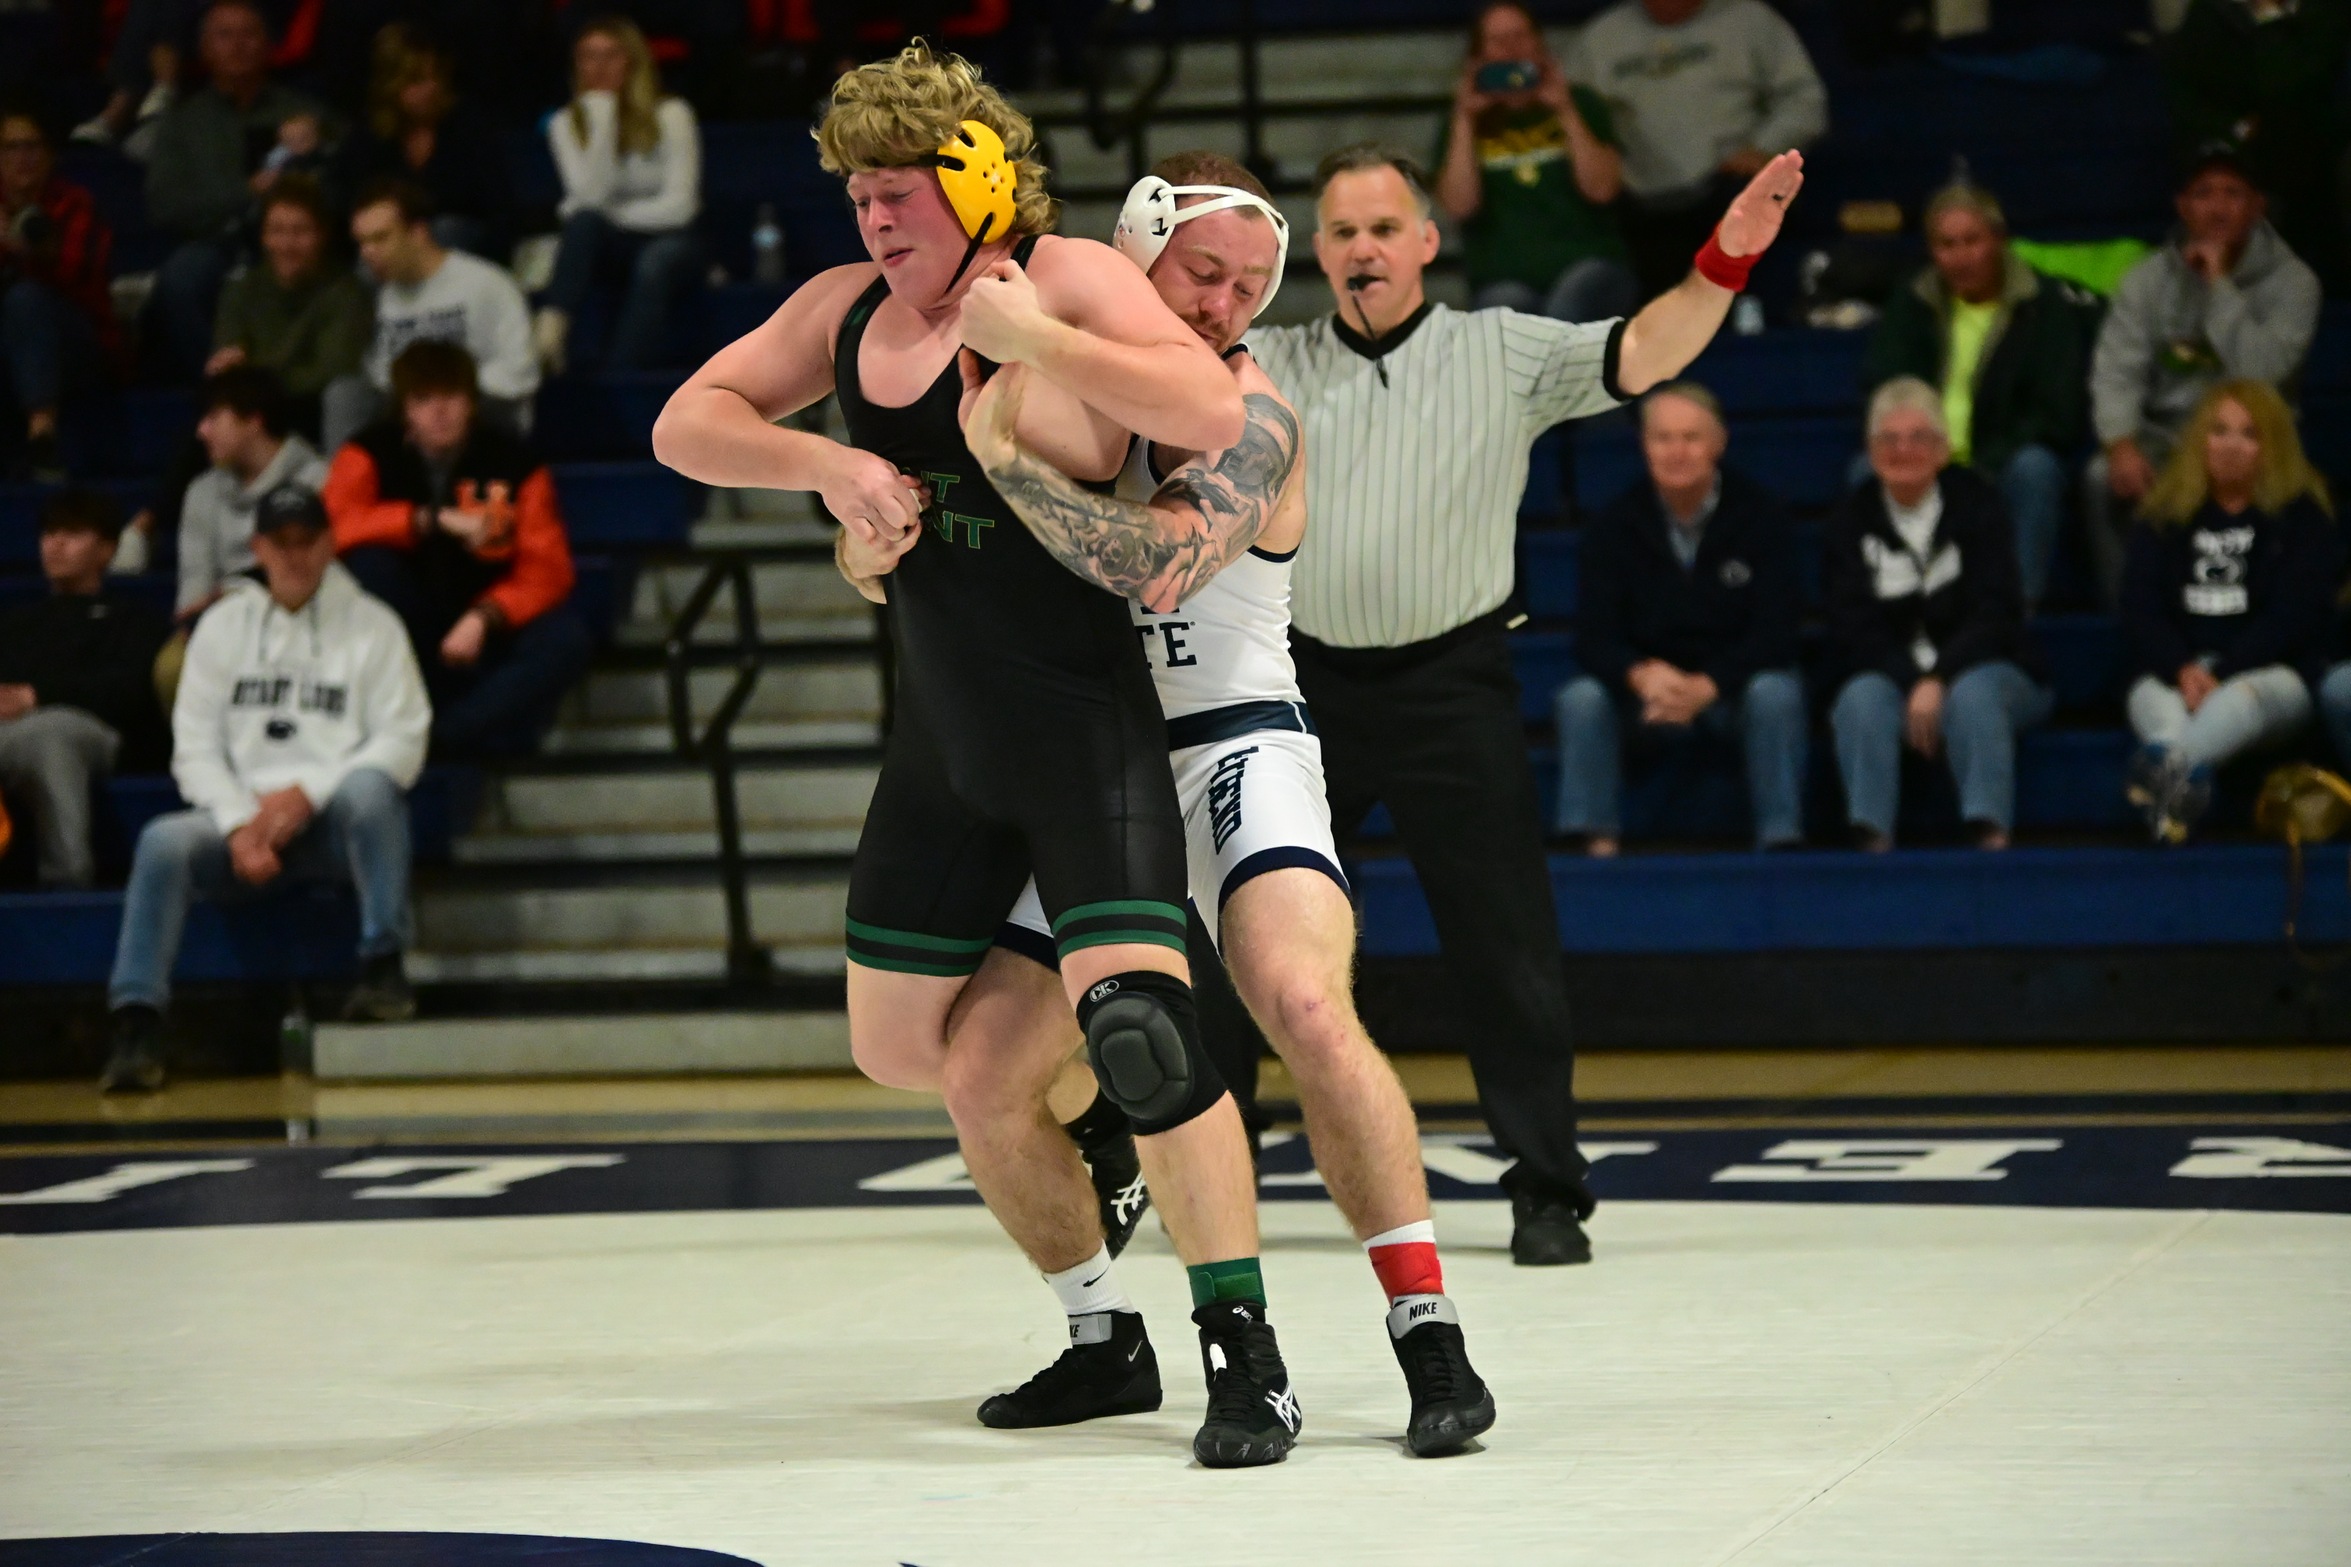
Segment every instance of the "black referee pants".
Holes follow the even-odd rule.
[[[1292,649],[1304,695],[1320,735],[1334,824],[1344,844],[1376,803],[1386,804],[1429,904],[1445,959],[1467,1011],[1469,1055],[1484,1116],[1499,1149],[1517,1161],[1503,1185],[1564,1196],[1589,1213],[1588,1165],[1577,1147],[1572,1044],[1557,921],[1515,679],[1500,613],[1429,641],[1393,649],[1332,648],[1292,631]],[[1204,996],[1203,1023],[1229,1082],[1253,1083],[1232,1054],[1232,1010]]]

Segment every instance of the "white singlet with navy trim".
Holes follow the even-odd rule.
[[[1170,759],[1187,828],[1190,893],[1212,940],[1220,939],[1222,907],[1243,884],[1271,871],[1298,867],[1317,871],[1346,889],[1331,825],[1318,737],[1305,729],[1305,711],[1288,645],[1291,553],[1276,554],[1251,548],[1173,612],[1156,616],[1129,602],[1166,716],[1173,721],[1233,708],[1228,726],[1204,718],[1218,738],[1186,745],[1174,734]],[[997,943],[1052,967],[1056,962],[1054,942],[1032,880],[1009,915]],[[1137,437],[1116,485],[1119,498],[1146,503],[1163,482],[1149,464],[1148,443]],[[1287,708],[1297,716],[1245,712],[1268,706]]]
[[[1129,607],[1166,716],[1172,718],[1253,701],[1302,702],[1289,646],[1291,572],[1296,550],[1275,554],[1254,547],[1229,563],[1206,585],[1165,615],[1158,615],[1131,601]],[[1136,436],[1115,488],[1119,499],[1147,503],[1163,482],[1150,463],[1150,442]]]

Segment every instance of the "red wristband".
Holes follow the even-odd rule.
[[[1712,233],[1695,257],[1694,266],[1697,273],[1708,281],[1736,293],[1744,290],[1757,257],[1731,257],[1721,249],[1718,232]]]

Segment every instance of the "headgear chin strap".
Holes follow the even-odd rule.
[[[1289,226],[1282,213],[1269,202],[1251,192],[1227,186],[1205,185],[1176,186],[1156,176],[1146,176],[1132,187],[1125,200],[1111,243],[1147,273],[1166,247],[1177,225],[1195,218],[1236,207],[1252,207],[1263,213],[1272,225],[1277,241],[1277,254],[1273,271],[1258,307],[1260,311],[1273,300],[1282,280],[1289,241]],[[1178,198],[1200,195],[1209,199],[1178,208]]]
[[[956,133],[930,157],[943,192],[969,238],[966,254],[949,283],[950,288],[958,281],[984,243],[1009,232],[1016,213],[1017,166],[1009,157],[1000,134],[983,122],[968,119],[961,122]]]

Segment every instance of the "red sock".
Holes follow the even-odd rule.
[[[1433,1221],[1423,1220],[1385,1232],[1363,1243],[1379,1281],[1392,1302],[1411,1295],[1442,1295],[1443,1289],[1441,1266],[1434,1240]]]

